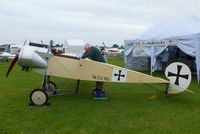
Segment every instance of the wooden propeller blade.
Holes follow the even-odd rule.
[[[17,61],[19,56],[19,54],[16,54],[16,55],[12,61],[7,71],[6,76],[7,78],[9,74]]]

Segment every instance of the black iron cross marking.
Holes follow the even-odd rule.
[[[114,76],[118,76],[118,79],[116,80],[120,81],[120,77],[125,77],[125,75],[121,75],[122,70],[119,70],[119,74],[116,74],[115,72]]]
[[[168,77],[175,76],[176,76],[176,79],[175,84],[178,85],[179,85],[179,78],[181,77],[187,79],[189,78],[189,75],[181,75],[180,73],[182,66],[181,65],[177,65],[177,74],[176,74],[169,72],[168,73]]]

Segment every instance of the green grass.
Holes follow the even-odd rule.
[[[21,72],[19,66],[15,66],[8,79],[5,79],[6,70],[10,63],[8,62],[0,63],[0,134],[80,134],[130,134],[134,133],[139,134],[200,134],[200,92],[195,77],[189,88],[199,94],[191,94],[187,92],[184,92],[180,94],[167,97],[161,93],[142,84],[135,84],[105,83],[105,89],[107,94],[108,100],[101,101],[92,99],[91,92],[94,87],[95,82],[81,81],[79,94],[50,97],[49,101],[52,105],[48,106],[28,106],[29,100],[29,95],[32,90],[41,86],[42,76],[33,71],[27,72]],[[54,77],[53,80],[59,88],[68,89],[74,89],[76,85],[76,81],[74,80],[58,78]],[[108,62],[116,65],[123,66],[123,61],[110,61]],[[165,85],[155,84],[150,84],[157,88],[164,89]],[[155,72],[154,76],[164,77],[161,72]],[[150,99],[149,96],[157,95],[157,99]]]

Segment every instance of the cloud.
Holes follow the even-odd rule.
[[[67,0],[28,0],[5,0],[0,6],[0,19],[1,23],[0,28],[0,44],[13,42],[20,43],[24,41],[24,39],[29,39],[38,41],[43,40],[47,42],[51,39],[61,43],[66,39],[71,38],[79,38],[94,44],[101,44],[102,41],[106,42],[111,45],[115,43],[123,44],[124,39],[130,39],[137,34],[141,33],[153,24],[168,20],[193,16],[199,16],[200,8],[197,6],[200,5],[200,1],[196,0],[192,0],[188,1],[184,0],[175,0],[170,2],[169,0],[155,0],[151,1],[147,0],[108,0],[75,0],[71,1]]]

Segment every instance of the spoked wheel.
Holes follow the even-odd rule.
[[[56,91],[57,87],[55,83],[50,81],[51,82],[48,82],[45,86],[45,90],[48,96],[50,96],[56,94]]]
[[[48,96],[46,92],[44,90],[40,89],[36,89],[32,91],[30,95],[30,100],[32,105],[38,105],[39,106],[47,104],[48,100]]]

